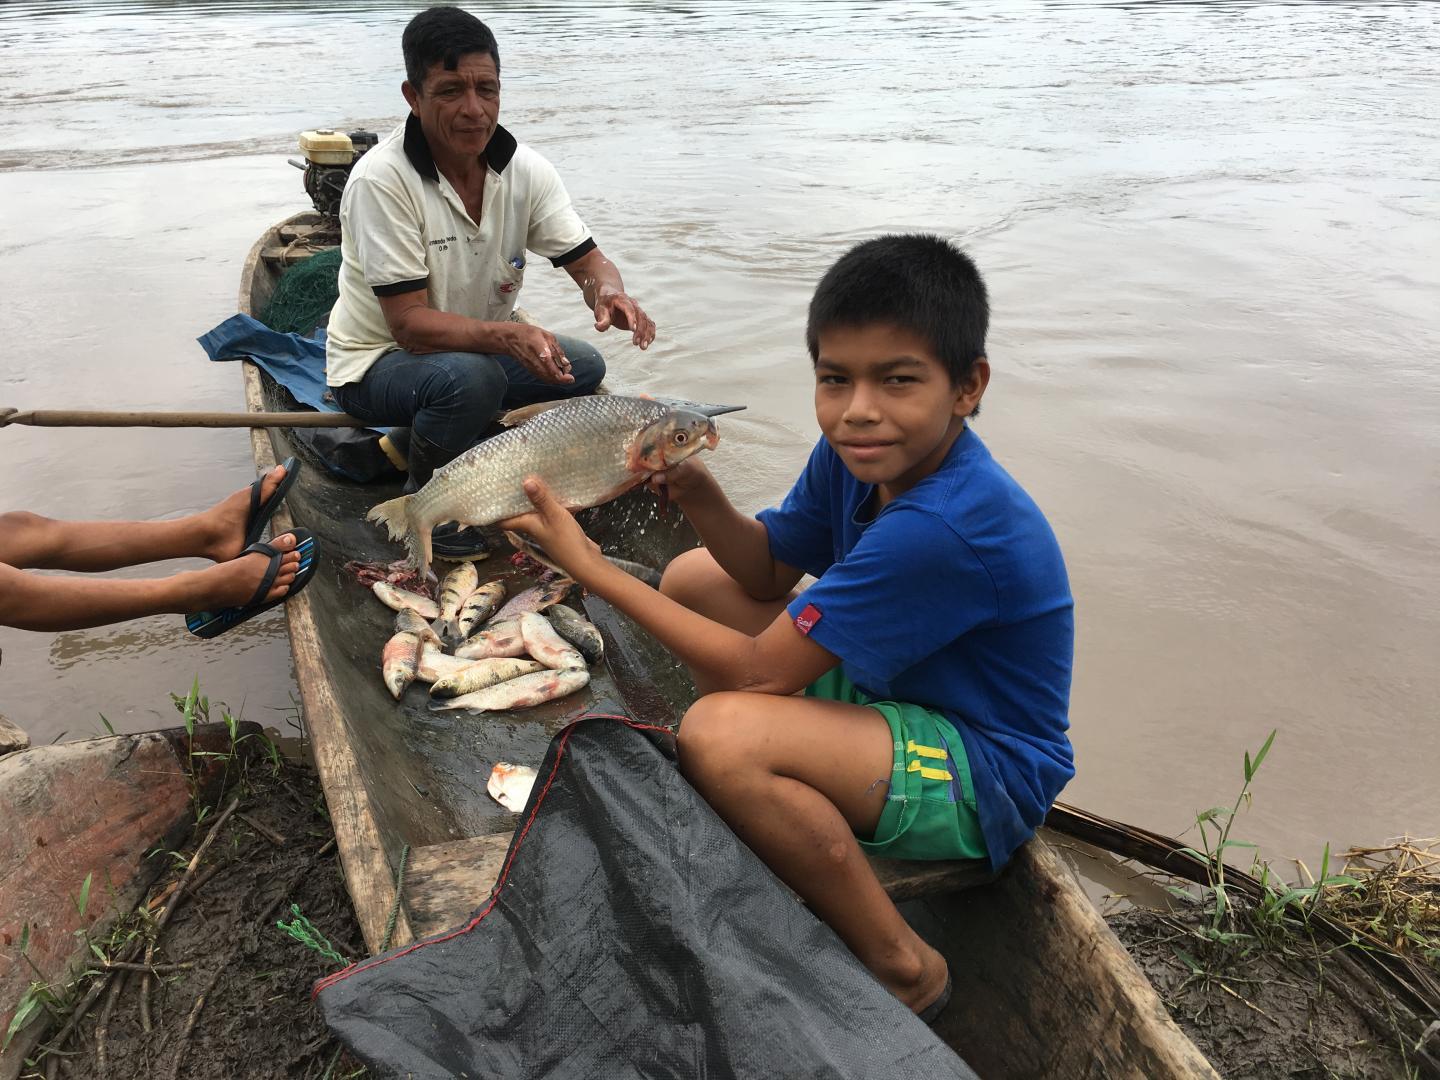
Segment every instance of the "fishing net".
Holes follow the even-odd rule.
[[[334,246],[293,265],[281,277],[270,300],[261,316],[262,321],[274,331],[310,335],[328,316],[338,296],[338,275],[341,262],[341,249]]]

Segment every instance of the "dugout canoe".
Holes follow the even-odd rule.
[[[607,655],[585,692],[541,707],[498,716],[477,736],[475,724],[437,722],[414,687],[398,705],[383,688],[378,669],[380,647],[390,631],[391,614],[341,567],[350,559],[383,563],[399,555],[363,517],[368,507],[398,490],[398,483],[361,486],[337,480],[312,461],[275,520],[277,530],[301,523],[318,535],[325,558],[312,586],[285,608],[306,727],[331,813],[347,883],[367,944],[378,951],[394,901],[401,854],[408,855],[392,946],[462,923],[491,890],[515,820],[485,795],[484,781],[496,759],[539,763],[553,734],[584,711],[621,709],[647,722],[674,724],[693,692],[680,665],[634,624],[592,596],[582,604],[607,637]],[[1170,1018],[1161,1000],[1085,894],[1073,872],[1043,835],[1026,844],[997,879],[972,864],[875,862],[879,873],[912,922],[947,956],[955,981],[955,1000],[935,1030],[984,1077],[1217,1078],[1216,1072]],[[697,541],[677,512],[659,518],[652,498],[634,494],[585,514],[587,531],[610,553],[658,567]],[[317,214],[300,213],[265,231],[245,259],[238,310],[259,317],[285,269],[338,241]],[[254,364],[243,363],[246,407],[255,412],[294,408],[293,400]],[[254,461],[261,470],[298,451],[287,429],[251,429]],[[502,549],[480,566],[484,578],[509,569]]]

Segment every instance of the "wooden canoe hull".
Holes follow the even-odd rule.
[[[310,467],[288,500],[295,518],[280,512],[277,529],[300,523],[319,533],[329,569],[286,609],[305,719],[330,808],[346,878],[368,945],[377,949],[394,896],[395,867],[402,844],[412,849],[394,945],[459,924],[489,893],[514,820],[484,805],[483,780],[501,743],[475,748],[473,726],[433,731],[385,694],[378,675],[378,645],[389,614],[376,603],[360,604],[338,568],[343,559],[387,560],[398,556],[363,520],[363,511],[388,492],[345,485]],[[955,1000],[936,1030],[985,1077],[1215,1078],[1216,1072],[1169,1018],[1156,993],[1043,837],[1026,844],[996,881],[969,887],[977,869],[960,864],[877,867],[909,919],[947,955],[955,981]],[[551,735],[581,712],[607,704],[672,720],[683,674],[672,657],[607,606],[590,598],[586,610],[605,632],[610,656],[587,696],[510,717],[497,725],[515,748],[508,760],[539,761]],[[628,558],[658,566],[694,540],[682,520],[655,518],[651,502],[637,498],[593,513],[586,527],[602,546]],[[315,215],[302,213],[262,235],[244,265],[239,310],[256,315],[270,296],[293,237],[315,223]],[[265,469],[293,451],[284,431],[251,429],[256,465]],[[284,404],[254,364],[244,363],[247,408],[261,412]]]
[[[199,726],[190,735],[183,729],[100,737],[26,749],[0,757],[0,917],[0,1042],[30,981],[41,979],[59,988],[80,965],[94,962],[85,935],[100,941],[111,918],[131,910],[167,863],[153,855],[177,845],[193,824],[196,804],[213,805],[223,768],[216,763],[230,750],[230,733],[219,723]],[[17,1076],[42,1022],[25,1027],[0,1057],[0,1078]],[[244,723],[240,735],[259,734],[259,725]]]

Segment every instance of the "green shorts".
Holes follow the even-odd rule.
[[[913,860],[984,859],[989,858],[979,819],[968,760],[962,740],[952,724],[940,713],[915,704],[872,700],[849,681],[838,666],[805,689],[806,696],[868,706],[880,713],[890,727],[894,751],[888,796],[872,840],[859,840],[862,848],[881,857]]]

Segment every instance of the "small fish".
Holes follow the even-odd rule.
[[[476,446],[436,471],[420,491],[375,505],[367,514],[368,520],[382,524],[392,540],[404,540],[411,565],[430,577],[432,527],[447,522],[483,526],[533,510],[522,484],[528,475],[543,478],[561,505],[573,510],[604,504],[643,482],[646,476],[675,466],[698,451],[718,444],[716,423],[706,415],[641,398],[616,395],[595,395],[569,399]]]
[[[520,633],[518,623],[513,620],[499,621],[492,620],[485,629],[471,636],[455,649],[454,656],[471,660],[478,659],[520,657],[525,655],[525,645]]]
[[[467,667],[475,661],[444,654],[442,647],[437,644],[422,640],[420,652],[416,667],[416,681],[432,683],[443,677]]]
[[[396,633],[406,632],[415,634],[422,644],[430,643],[437,647],[442,644],[439,636],[427,621],[416,610],[409,608],[398,610],[395,619],[394,629]]]
[[[478,587],[463,603],[456,618],[456,630],[452,640],[461,641],[468,637],[474,630],[492,616],[505,601],[505,584],[501,581],[493,581]]]
[[[431,710],[467,709],[479,711],[506,711],[530,707],[566,696],[586,686],[590,679],[588,670],[582,667],[562,670],[548,670],[522,676],[502,682],[488,688],[442,702],[431,701]]]
[[[563,577],[546,584],[537,585],[514,596],[492,617],[491,623],[511,620],[526,612],[538,612],[564,599],[577,584],[571,578]]]
[[[545,670],[545,665],[533,660],[516,658],[488,658],[468,662],[466,667],[433,682],[430,689],[431,696],[435,698],[453,698],[478,691],[513,678]]]
[[[571,608],[562,603],[547,608],[544,614],[561,637],[579,650],[586,661],[593,666],[603,658],[604,646],[603,638],[597,627]]]
[[[512,557],[512,562],[521,556],[525,556],[544,567],[563,575],[567,573],[531,536],[504,529],[503,535],[519,555]],[[619,569],[655,588],[660,588],[661,574],[656,570],[643,564],[621,558],[602,552],[602,557]]]
[[[405,690],[415,678],[421,643],[421,638],[413,632],[401,631],[393,635],[385,644],[382,654],[382,673],[385,684],[396,700],[402,696]]]
[[[521,812],[527,804],[537,778],[536,769],[526,766],[519,766],[501,761],[494,766],[487,784],[487,792],[506,809],[516,813]]]
[[[420,595],[397,587],[385,581],[376,581],[372,586],[372,591],[386,606],[398,611],[408,608],[414,610],[426,619],[436,619],[439,615],[439,607],[436,602]]]
[[[437,595],[440,622],[439,631],[446,641],[459,641],[461,636],[457,632],[456,620],[461,607],[478,586],[478,573],[472,560],[460,563],[445,576],[440,585]]]
[[[544,615],[537,613],[525,613],[518,618],[518,625],[527,653],[550,669],[561,670],[586,667],[584,657],[563,638]]]

